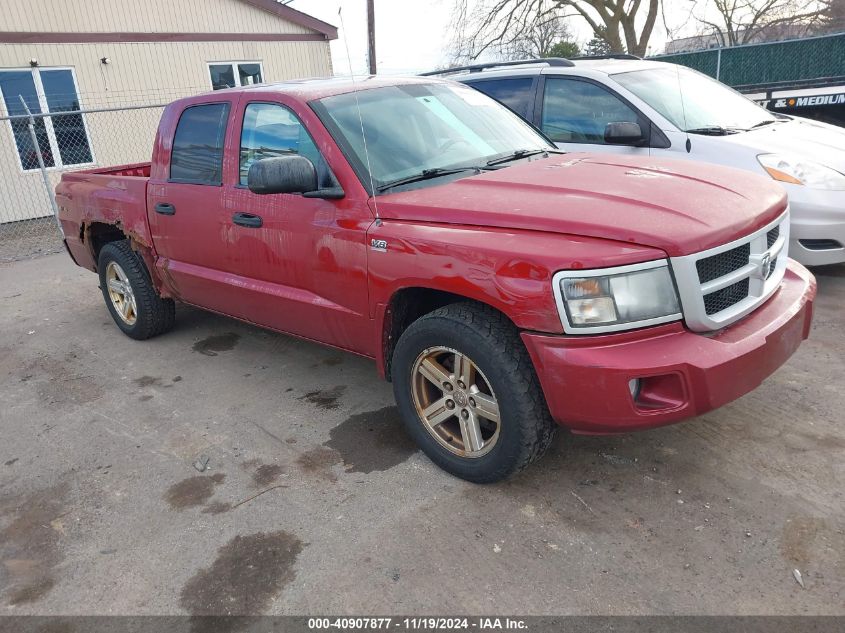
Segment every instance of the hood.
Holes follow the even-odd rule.
[[[385,219],[532,230],[614,240],[662,249],[670,256],[686,255],[726,243],[750,233],[775,219],[786,207],[786,193],[770,179],[747,172],[711,165],[685,161],[608,155],[567,154],[519,164],[442,184],[378,197],[378,213]]]
[[[823,164],[845,174],[845,129],[808,119],[794,118],[792,120],[770,125],[754,130],[737,134],[721,137],[724,141],[730,142],[747,147],[757,154],[766,153],[780,153],[801,158]]]

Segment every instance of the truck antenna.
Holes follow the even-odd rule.
[[[356,83],[349,49],[349,45],[342,13],[342,7],[338,7],[338,14],[341,24],[344,36],[344,43],[346,51],[351,80],[353,84],[357,111],[362,135],[363,145],[369,178],[371,188],[373,205],[375,216],[375,220],[376,226],[380,226],[382,223],[378,210],[377,198],[368,147]]]

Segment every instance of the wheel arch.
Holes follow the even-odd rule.
[[[81,230],[83,243],[85,243],[94,261],[95,268],[97,268],[99,263],[99,256],[102,249],[107,243],[123,240],[129,238],[120,225],[103,222],[93,221],[82,225]]]
[[[80,234],[82,241],[86,246],[93,260],[95,273],[99,270],[99,256],[102,249],[106,244],[128,239],[131,249],[140,256],[157,292],[164,298],[174,297],[173,291],[163,282],[155,265],[155,257],[151,249],[144,240],[136,236],[130,231],[125,230],[120,223],[115,223],[92,221],[83,224],[80,230]]]
[[[411,286],[398,289],[391,295],[381,314],[381,342],[380,351],[376,359],[379,375],[390,382],[391,362],[396,343],[410,324],[422,317],[444,306],[456,303],[473,303],[495,311],[501,314],[513,324],[513,320],[508,315],[489,303],[470,297],[434,288],[422,286]]]

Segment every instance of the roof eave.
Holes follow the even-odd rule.
[[[241,0],[241,1],[303,27],[311,29],[324,35],[327,40],[333,40],[338,38],[338,31],[337,27],[307,14],[280,3],[275,0]]]

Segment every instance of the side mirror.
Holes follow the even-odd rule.
[[[316,170],[311,160],[299,155],[289,155],[262,159],[254,162],[249,169],[247,179],[247,184],[250,191],[257,194],[296,193],[304,194],[318,190],[318,183]]]
[[[631,122],[611,122],[606,125],[604,137],[605,143],[613,145],[624,145],[639,146],[644,144],[647,140],[639,124]]]

